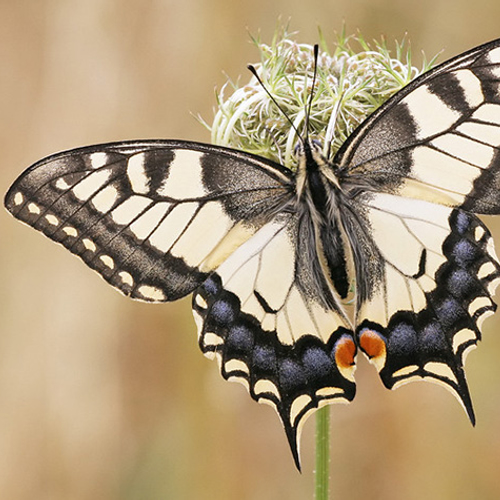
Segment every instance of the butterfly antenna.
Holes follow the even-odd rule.
[[[306,111],[305,116],[305,128],[306,142],[309,138],[309,130],[310,116],[312,107],[312,103],[314,95],[315,84],[317,79],[317,74],[318,60],[319,48],[318,44],[314,44],[313,62],[314,60],[313,67],[313,77],[311,91],[309,96],[309,100]]]
[[[271,93],[263,82],[258,74],[256,69],[253,65],[249,64],[247,67],[252,74],[254,75],[258,82],[279,110],[290,124],[292,128],[295,132],[300,141],[305,145],[305,142],[294,123],[293,122],[286,112]]]

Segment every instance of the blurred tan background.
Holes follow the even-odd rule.
[[[198,350],[189,299],[165,306],[142,305],[123,298],[65,250],[13,220],[2,210],[0,214],[1,329],[0,336],[0,497],[13,500],[258,499],[312,499],[313,441],[314,418],[306,424],[302,439],[303,475],[297,474],[278,417],[270,407],[254,404],[240,385],[223,382],[214,363],[205,359]],[[209,134],[191,115],[199,113],[210,122],[213,115],[214,88],[223,84],[226,76],[248,78],[245,65],[258,57],[248,33],[270,41],[280,15],[298,33],[298,41],[316,43],[318,23],[329,40],[346,23],[348,33],[359,29],[368,40],[383,34],[391,41],[408,33],[417,62],[422,49],[429,57],[444,48],[441,60],[500,36],[500,4],[489,1],[317,0],[259,0],[236,2],[232,0],[0,0],[0,190],[3,194],[17,175],[36,160],[55,151],[100,142],[138,138],[179,138],[208,141]],[[332,488],[336,498],[363,499],[500,499],[500,317],[485,323],[484,341],[468,359],[467,370],[478,422],[474,430],[456,400],[439,386],[413,383],[393,393],[383,389],[375,371],[362,358],[357,372],[358,394],[353,405],[332,407]],[[500,223],[489,221],[500,246]]]

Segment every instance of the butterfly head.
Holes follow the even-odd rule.
[[[317,140],[308,138],[300,140],[295,150],[298,166],[296,177],[297,195],[299,200],[307,191],[321,189],[320,185],[326,182],[340,188],[338,180],[329,162],[323,154],[321,142]]]

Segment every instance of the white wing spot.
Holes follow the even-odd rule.
[[[146,157],[145,153],[141,152],[130,157],[127,164],[127,174],[132,188],[135,193],[142,194],[147,194],[149,191],[149,185],[148,187],[149,180],[144,167]]]
[[[224,341],[221,337],[214,333],[205,333],[204,337],[203,338],[203,343],[205,347],[214,347],[220,345],[222,345]],[[209,356],[208,353],[205,353],[205,355]]]
[[[295,422],[301,411],[303,411],[306,406],[313,400],[309,395],[304,394],[297,397],[293,402],[290,409],[290,419],[294,426]]]
[[[255,383],[254,388],[254,393],[258,396],[267,393],[273,394],[277,399],[281,399],[280,395],[279,390],[275,384],[271,381],[267,379],[260,379]]]
[[[134,282],[133,278],[131,274],[125,271],[122,271],[118,273],[118,275],[122,281],[122,283],[131,286],[133,286]]]
[[[410,365],[400,369],[393,373],[393,378],[396,378],[402,376],[407,376],[418,370],[420,368],[416,365]]]
[[[468,313],[472,316],[479,310],[484,307],[491,307],[491,301],[488,297],[484,296],[479,296],[474,299],[470,304],[468,308]]]
[[[193,198],[205,196],[207,194],[203,183],[203,175],[201,161],[203,154],[197,151],[185,150],[181,149],[175,151],[175,155],[174,159],[170,165],[167,178],[165,184],[158,191],[158,196],[164,196],[179,200],[185,198]]]
[[[456,354],[460,346],[476,338],[475,332],[470,329],[463,329],[454,334],[452,346],[454,354]]]
[[[54,185],[58,189],[64,191],[69,189],[72,187],[62,178],[58,178]]]
[[[479,106],[484,100],[484,96],[483,94],[480,80],[476,77],[472,71],[463,69],[465,70],[459,70],[452,73],[459,81],[460,86],[462,87],[464,91],[463,95],[469,106],[474,107]]]
[[[34,203],[32,201],[28,206],[28,211],[31,213],[36,214],[40,214],[41,212],[40,207]]]
[[[481,239],[484,235],[486,231],[485,230],[482,226],[477,226],[475,229],[474,233],[474,237],[476,241],[480,241]]]
[[[162,290],[156,287],[148,285],[142,285],[136,290],[140,295],[146,299],[154,301],[161,301],[166,300],[166,296]]]
[[[63,228],[62,231],[69,236],[75,237],[78,235],[78,231],[73,227],[69,226],[67,226]]]
[[[89,158],[90,162],[92,168],[96,169],[106,165],[107,163],[108,157],[107,153],[103,152],[95,152],[97,153],[92,153]]]
[[[490,51],[488,55],[488,58],[491,63],[500,63],[500,47],[499,47]]]
[[[240,371],[245,373],[249,375],[249,369],[247,365],[242,361],[237,359],[231,359],[225,363],[225,369],[227,373],[228,373],[236,371]]]
[[[91,240],[87,238],[83,238],[85,239],[82,239],[82,243],[87,250],[94,252],[96,251],[96,247],[95,243]]]
[[[109,255],[101,255],[99,258],[108,268],[113,269],[114,269],[115,266],[114,261]]]
[[[456,382],[458,385],[458,382],[455,375],[449,366],[443,363],[435,362],[429,362],[424,365],[424,370],[439,376],[447,378],[447,379]]]
[[[59,224],[59,220],[56,216],[51,214],[47,214],[45,217],[48,223],[52,225],[56,226]]]
[[[13,200],[13,201],[15,205],[19,205],[23,203],[24,199],[24,197],[21,192],[18,192],[14,195]]]
[[[478,270],[477,275],[480,279],[484,278],[488,276],[496,271],[496,268],[494,264],[490,261],[483,264],[481,266]]]
[[[324,387],[322,388],[317,390],[315,394],[318,397],[330,397],[343,393],[343,390],[337,387]]]
[[[199,308],[204,309],[204,310],[208,308],[208,304],[204,298],[199,294],[195,295],[195,302]]]
[[[407,104],[407,110],[415,121],[418,131],[418,138],[422,139],[449,129],[460,117],[460,113],[451,108],[436,95],[429,91],[428,86],[424,85],[419,87],[412,92],[400,102]]]

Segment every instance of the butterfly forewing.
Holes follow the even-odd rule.
[[[209,357],[218,357],[223,377],[244,382],[255,400],[271,404],[281,416],[296,462],[299,466],[298,437],[301,426],[311,411],[327,401],[337,400],[350,401],[354,396],[353,370],[356,351],[352,328],[327,280],[310,261],[311,230],[298,234],[311,220],[299,224],[292,173],[266,160],[223,148],[176,141],[145,141],[102,145],[60,153],[39,162],[25,172],[13,185],[6,197],[6,206],[13,215],[68,248],[121,292],[133,298],[153,302],[174,300],[194,291],[193,310],[199,327],[200,347]]]
[[[217,166],[213,165],[213,148],[199,144],[171,141],[147,141],[102,145],[61,153],[40,161],[24,173],[13,185],[6,197],[6,207],[17,218],[39,230],[77,255],[123,293],[137,299],[155,302],[177,299],[193,291],[228,254],[252,235],[290,196],[290,180],[286,171],[265,161],[227,150],[217,149]]]
[[[345,189],[358,184],[369,185],[374,189],[466,209],[471,212],[496,214],[500,212],[500,158],[498,151],[500,144],[500,41],[495,41],[472,50],[447,62],[418,78],[394,96],[362,124],[341,149],[335,160],[342,172]]]

